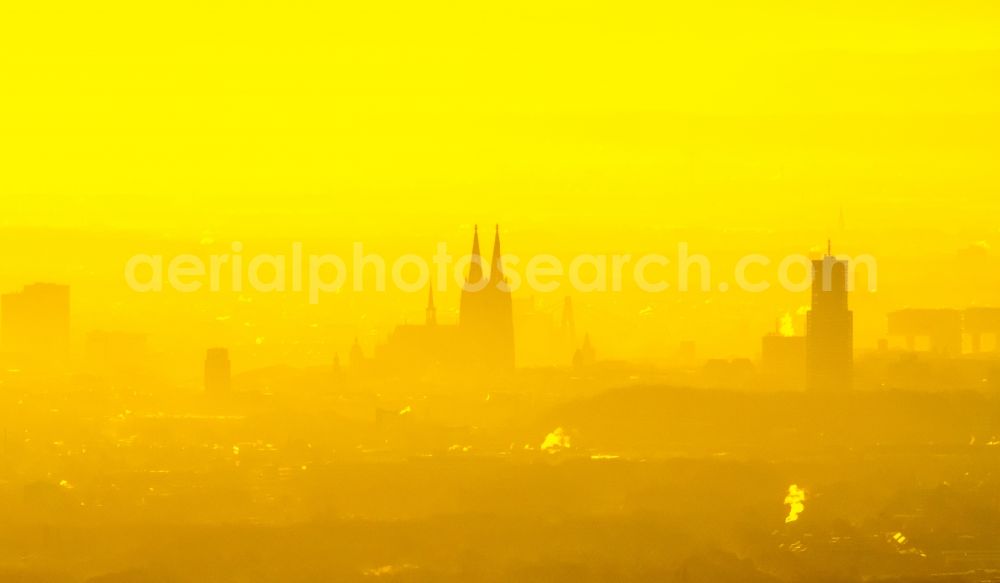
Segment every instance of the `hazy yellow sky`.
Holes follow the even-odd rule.
[[[372,2],[5,2],[0,9],[0,221],[4,229],[0,286],[5,291],[39,278],[72,283],[80,327],[150,318],[149,330],[167,335],[178,318],[202,318],[183,298],[135,299],[124,291],[119,277],[124,256],[160,248],[183,249],[204,241],[366,240],[392,251],[430,252],[439,237],[465,247],[472,222],[504,224],[514,252],[645,251],[685,237],[726,256],[754,250],[807,251],[833,232],[856,251],[880,252],[899,269],[882,277],[892,287],[858,320],[862,347],[878,338],[883,309],[899,308],[927,276],[915,259],[929,253],[969,287],[974,287],[948,259],[965,245],[997,239],[1000,146],[1000,6],[995,2],[616,2],[394,3]],[[776,297],[710,312],[661,339],[669,317],[619,344],[642,355],[655,355],[679,338],[699,336],[721,353],[751,352],[760,327],[803,298]],[[590,326],[610,336],[634,329],[621,320],[651,299],[591,298]],[[336,341],[343,344],[358,330],[378,335],[408,311],[419,315],[421,300],[378,308],[377,327],[360,321],[356,310],[324,316],[345,330]],[[991,301],[991,295],[943,285],[915,296],[953,304]],[[842,208],[851,234],[835,231]]]
[[[937,197],[954,197],[957,187],[975,204],[993,200],[1000,59],[1000,10],[994,2],[839,2],[826,7],[798,2],[634,3],[507,3],[490,7],[473,3],[149,2],[6,2],[0,20],[0,65],[2,89],[0,184],[5,199],[4,220],[18,224],[203,230],[220,222],[255,229],[272,223],[245,219],[247,213],[277,213],[293,228],[314,224],[384,225],[380,211],[403,215],[523,222],[530,214],[592,216],[591,206],[612,196],[623,205],[600,213],[632,219],[636,206],[681,216],[685,225],[751,198],[762,219],[792,202],[814,215],[837,202],[864,204],[874,196],[890,201],[913,200],[919,222]]]

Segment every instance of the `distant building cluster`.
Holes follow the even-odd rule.
[[[992,336],[994,348],[999,344],[997,340],[1000,335],[1000,308],[990,308],[980,307],[961,310],[951,309],[905,309],[888,313],[888,336],[905,338],[907,348],[911,351],[918,350],[918,340],[926,339],[928,351],[945,356],[957,356],[964,352],[965,338],[969,339],[969,353],[982,353],[984,336]]]
[[[887,314],[887,338],[901,339],[905,349],[890,349],[888,339],[880,341],[879,350],[863,353],[855,360],[853,311],[849,308],[848,263],[828,251],[811,263],[812,278],[811,303],[795,312],[806,319],[804,334],[797,336],[791,311],[761,340],[759,364],[747,358],[697,360],[693,341],[682,343],[674,361],[677,383],[720,388],[766,388],[782,390],[844,391],[853,387],[966,388],[1000,388],[1000,308],[978,307],[963,309],[903,309]],[[561,321],[557,326],[551,312],[537,309],[532,296],[513,300],[503,268],[499,227],[495,230],[491,259],[484,261],[477,227],[473,233],[471,261],[460,298],[457,322],[441,322],[433,289],[428,290],[423,323],[399,325],[368,355],[356,338],[343,366],[334,354],[326,377],[437,380],[464,386],[472,379],[493,381],[507,379],[516,366],[559,371],[585,379],[601,373],[634,380],[641,364],[600,360],[588,333],[578,340],[572,301],[564,297]],[[148,373],[149,356],[144,333],[98,330],[86,334],[78,368],[71,359],[70,286],[50,283],[34,283],[0,297],[0,366],[5,374],[56,375],[78,372],[112,380],[126,380]],[[228,394],[234,385],[230,348],[218,347],[205,351],[202,385],[209,394]]]

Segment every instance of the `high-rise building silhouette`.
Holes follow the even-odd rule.
[[[14,367],[40,373],[57,373],[67,371],[70,363],[70,286],[47,283],[35,283],[24,287],[22,291],[4,294],[0,300],[0,344],[6,360]]]
[[[228,350],[225,348],[211,348],[207,350],[204,368],[204,384],[206,392],[213,394],[224,394],[229,392],[231,388],[231,367]]]
[[[847,285],[848,263],[833,256],[829,250],[822,259],[812,261],[812,286],[811,307],[807,315],[806,365],[807,387],[811,390],[844,390],[851,387],[853,372],[853,314],[848,308],[848,292]]]

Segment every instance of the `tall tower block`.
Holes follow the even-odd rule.
[[[823,258],[812,262],[812,284],[811,307],[807,315],[806,364],[807,387],[811,390],[824,391],[848,390],[851,386],[853,374],[853,314],[848,308],[848,291],[847,286],[848,262],[832,256],[829,251]]]

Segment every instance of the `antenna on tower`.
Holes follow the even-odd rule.
[[[831,240],[832,239],[828,238],[828,245],[827,254],[828,256],[832,256],[832,245]]]

